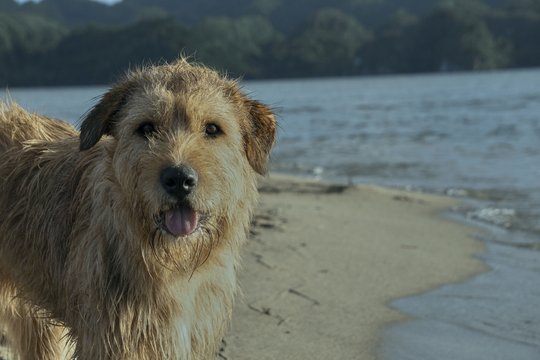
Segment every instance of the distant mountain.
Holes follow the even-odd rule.
[[[268,17],[277,30],[288,32],[294,31],[305,23],[307,19],[319,10],[325,8],[336,8],[353,16],[365,26],[370,27],[375,27],[385,22],[389,16],[399,10],[404,10],[416,16],[423,16],[431,11],[438,5],[439,1],[431,0],[196,0],[124,0],[112,6],[89,0],[44,0],[38,3],[28,2],[21,5],[12,0],[0,0],[0,12],[19,12],[40,15],[71,27],[82,26],[92,24],[113,24],[117,25],[131,23],[146,18],[172,17],[185,25],[190,26],[209,16],[222,16],[237,17],[247,15],[260,15]],[[485,0],[480,3],[498,7],[510,6],[514,3],[527,0]]]
[[[0,11],[2,11],[2,12],[15,10],[19,7],[15,1],[11,0],[0,0]]]
[[[82,26],[92,24],[121,24],[131,22],[132,15],[127,13],[123,13],[113,6],[109,6],[105,4],[88,0],[45,0],[38,3],[29,2],[19,5],[12,0],[0,0],[0,11],[5,12],[13,12],[26,14],[39,15],[63,24],[70,27]]]
[[[196,0],[124,0],[112,6],[89,0],[49,0],[19,4],[13,0],[0,0],[0,86],[103,84],[112,81],[128,66],[174,60],[181,53],[195,56],[196,60],[234,75],[249,78],[335,76],[394,73],[481,70],[540,66],[540,48],[537,44],[540,31],[540,0]]]

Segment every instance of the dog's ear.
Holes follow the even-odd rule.
[[[88,113],[85,117],[81,125],[80,134],[80,151],[87,150],[94,146],[104,134],[112,134],[113,128],[120,111],[125,104],[132,91],[133,85],[126,81],[115,86],[102,96],[100,101]]]
[[[268,107],[254,100],[245,100],[249,110],[249,121],[248,128],[244,135],[244,143],[247,158],[252,168],[258,173],[262,175],[266,173],[268,160],[271,149],[275,141],[277,124],[275,116]]]

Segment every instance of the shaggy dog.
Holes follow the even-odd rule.
[[[131,72],[103,96],[101,100],[84,118],[80,134],[69,125],[27,112],[16,106],[3,106],[0,117],[0,317],[7,324],[9,338],[23,359],[52,359],[60,357],[70,345],[71,356],[80,360],[111,359],[212,359],[228,326],[237,287],[236,276],[240,246],[244,243],[257,195],[256,187],[257,173],[263,174],[275,136],[276,119],[267,107],[243,95],[237,84],[204,67],[190,64],[182,59],[173,64],[151,67]]]

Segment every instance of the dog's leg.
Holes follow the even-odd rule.
[[[14,353],[19,355],[18,359],[23,360],[55,360],[68,358],[68,349],[65,337],[63,335],[64,327],[52,325],[48,318],[40,318],[33,309],[32,309],[21,300],[16,297],[14,288],[7,283],[0,281],[0,321],[5,325],[6,337]]]

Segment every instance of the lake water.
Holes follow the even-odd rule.
[[[440,191],[490,200],[493,207],[508,210],[499,212],[500,217],[490,216],[488,211],[475,215],[486,220],[498,222],[505,226],[540,231],[540,106],[540,70],[494,73],[361,78],[252,83],[245,85],[257,96],[272,104],[282,116],[280,139],[274,155],[273,169],[284,172],[318,176],[345,181],[375,183]]]
[[[481,256],[493,270],[465,283],[450,285],[422,295],[396,301],[393,306],[420,319],[391,327],[383,338],[380,356],[387,360],[416,359],[540,359],[540,218],[540,70],[440,75],[400,76],[329,79],[256,81],[244,83],[245,89],[255,97],[272,106],[280,117],[279,139],[271,161],[271,170],[347,183],[372,183],[447,194],[464,198],[464,205],[447,216],[472,222],[491,230],[484,240],[489,250]],[[105,89],[104,87],[75,88],[12,89],[9,96],[26,108],[76,123]]]

